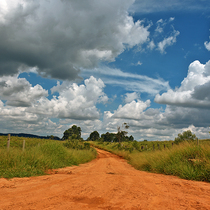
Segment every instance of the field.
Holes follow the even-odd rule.
[[[96,151],[91,148],[85,148],[84,143],[77,144],[79,149],[75,148],[73,149],[68,147],[68,143],[69,142],[65,142],[67,145],[64,146],[64,142],[59,141],[40,139],[31,138],[15,137],[11,137],[10,146],[8,151],[7,146],[7,136],[0,136],[0,177],[8,178],[17,177],[26,177],[33,176],[42,175],[46,174],[48,170],[58,168],[69,166],[76,165],[90,161],[96,157]],[[25,139],[25,148],[23,151],[23,143]]]
[[[199,147],[196,142],[185,142],[178,145],[172,144],[174,141],[155,142],[146,142],[148,141],[140,142],[122,142],[121,144],[117,143],[96,142],[92,142],[92,144],[99,148],[102,148],[115,154],[119,155],[128,160],[129,163],[137,169],[140,170],[170,175],[174,175],[184,179],[210,182],[210,140],[199,140]]]

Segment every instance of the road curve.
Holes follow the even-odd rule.
[[[90,210],[88,209],[97,210],[156,210],[210,210],[210,184],[208,183],[183,180],[176,177],[149,173],[136,170],[128,164],[125,160],[105,151],[97,149],[98,153],[98,158],[84,165],[69,167],[62,169],[54,170],[51,175],[37,177],[23,178],[14,178],[10,180],[0,179],[0,210],[30,210],[34,209],[41,210],[45,209],[50,210]]]

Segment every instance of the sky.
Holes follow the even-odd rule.
[[[117,133],[117,127],[121,127],[125,123],[129,124],[128,135],[133,135],[135,140],[172,140],[179,134],[189,129],[201,139],[210,138],[210,4],[210,0],[163,0],[159,1],[151,0],[80,0],[0,0],[0,133],[27,133],[39,135],[53,135],[62,137],[64,131],[74,125],[81,127],[82,131],[82,136],[85,140],[96,129],[100,134],[108,132]]]

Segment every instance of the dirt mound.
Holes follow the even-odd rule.
[[[202,210],[210,210],[210,184],[206,183],[183,180],[176,177],[149,173],[138,171],[133,168],[122,159],[106,151],[98,150],[98,158],[89,163],[77,166],[54,170],[50,171],[51,175],[37,177],[23,178],[15,178],[10,180],[0,179],[0,210],[45,209],[81,210],[85,209],[112,210],[140,210],[149,209],[154,210],[158,209],[162,210],[166,209],[183,210],[197,209]]]

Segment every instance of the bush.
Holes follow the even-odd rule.
[[[189,130],[188,130],[186,131],[185,131],[181,134],[179,133],[177,138],[175,138],[174,143],[177,144],[178,144],[184,141],[193,141],[197,140],[197,138],[195,134],[191,134],[193,133]]]
[[[66,143],[65,141],[63,145],[68,148],[72,149],[81,150],[89,150],[90,148],[90,144],[86,142],[81,141],[76,139],[70,139],[66,141]]]

